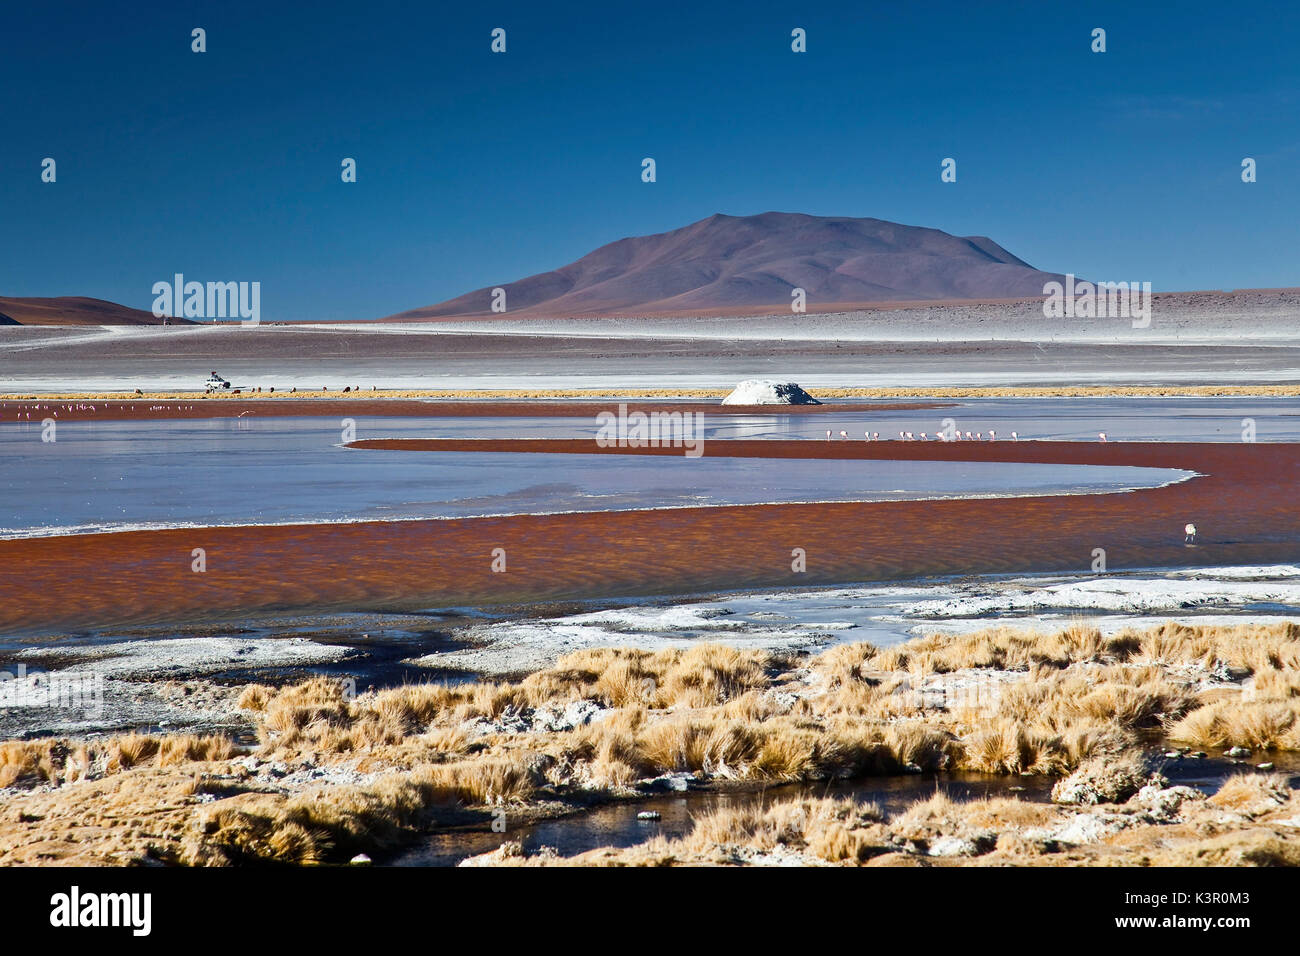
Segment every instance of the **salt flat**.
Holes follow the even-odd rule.
[[[350,386],[429,389],[716,388],[722,395],[742,379],[774,376],[815,386],[906,386],[913,387],[1114,384],[1276,384],[1300,382],[1300,292],[1286,291],[1225,294],[1183,293],[1156,296],[1150,326],[1136,329],[1127,318],[1046,319],[1040,302],[945,304],[826,314],[689,317],[451,320],[438,322],[73,328],[0,327],[0,388],[15,391],[197,389],[213,368],[240,385],[282,389]]]

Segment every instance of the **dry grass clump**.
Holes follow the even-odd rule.
[[[263,796],[219,802],[199,812],[181,847],[181,861],[193,865],[227,865],[256,862],[311,864],[346,858],[354,852],[390,844],[428,819],[437,807],[525,800],[533,795],[543,779],[540,766],[518,761],[488,760],[418,768],[409,773],[388,775],[370,785],[323,788],[288,798]]]
[[[815,855],[829,860],[866,859],[867,842],[861,839],[868,834],[881,835],[877,825],[885,818],[878,805],[842,799],[794,798],[763,804],[713,810],[698,817],[686,842],[688,846],[699,849],[738,845],[757,850],[770,850],[782,845],[807,848]]]
[[[108,739],[103,745],[92,745],[86,748],[86,756],[92,764],[100,765],[105,773],[123,772],[139,766],[166,767],[198,762],[225,761],[237,755],[240,749],[229,738],[218,735],[198,735],[180,734],[164,736],[133,734]]]
[[[770,672],[779,665],[779,659],[765,651],[741,650],[718,644],[705,643],[653,652],[607,648],[578,651],[561,658],[555,667],[528,677],[523,685],[534,693],[559,687],[567,694],[600,699],[607,707],[641,706],[661,708],[714,706],[770,685]]]
[[[175,735],[160,738],[157,765],[161,767],[173,766],[191,762],[207,762],[228,760],[235,756],[239,751],[233,741],[226,737],[218,735],[197,736],[193,735]]]
[[[1008,716],[1058,727],[1071,724],[1081,719],[1099,721],[1113,720],[1126,727],[1154,726],[1159,716],[1179,716],[1190,706],[1192,699],[1186,688],[1173,684],[1157,672],[1137,671],[1120,667],[1104,667],[1091,674],[1063,673],[1024,681],[1010,686],[1003,691],[999,703],[999,711]]]
[[[144,735],[133,733],[99,741],[80,743],[59,739],[31,741],[11,741],[0,743],[0,787],[30,787],[48,783],[55,785],[120,773],[142,766],[165,767],[191,763],[228,760],[239,752],[233,741],[220,735],[202,736],[183,734],[167,736]]]
[[[974,719],[971,731],[962,738],[963,758],[960,765],[967,769],[996,773],[1066,773],[1094,755],[1117,754],[1134,743],[1134,730],[1155,725],[1161,718],[1182,713],[1191,703],[1187,691],[1154,673],[1117,666],[1101,666],[1089,674],[1066,672],[1036,674],[1003,689],[993,712]]]
[[[1061,762],[1053,759],[1057,751],[1057,736],[1028,727],[1020,721],[1004,719],[974,731],[963,740],[963,765],[970,769],[992,773],[1017,773],[1043,771],[1049,767],[1056,768]]]
[[[30,784],[58,780],[65,756],[55,751],[55,741],[41,741],[8,741],[0,744],[0,787],[9,787],[26,783]]]
[[[862,668],[875,671],[909,671],[915,673],[944,673],[973,668],[994,668],[1002,670],[1020,670],[1042,665],[1061,667],[1080,661],[1125,660],[1135,647],[1131,637],[1123,634],[1106,638],[1098,630],[1080,622],[1058,631],[1043,633],[1001,625],[969,634],[955,635],[933,634],[911,640],[901,645],[877,651],[862,661]]]
[[[275,687],[262,684],[249,684],[243,688],[236,704],[237,709],[259,712],[265,711],[267,705],[277,692]]]
[[[1218,662],[1253,672],[1270,669],[1281,670],[1295,670],[1300,667],[1300,624],[1289,621],[1275,624],[1246,624],[1231,626],[1194,626],[1168,622],[1157,628],[1124,632],[1138,641],[1137,658],[1154,662],[1196,664],[1211,667]]]
[[[895,842],[913,844],[924,849],[940,837],[948,836],[967,839],[971,854],[992,849],[997,839],[995,828],[1043,824],[1052,814],[1050,808],[1007,798],[958,801],[937,790],[930,798],[915,802],[891,823],[890,832]]]
[[[1252,698],[1283,700],[1300,696],[1300,670],[1280,670],[1269,668],[1256,671],[1249,686]]]
[[[1276,774],[1239,774],[1226,779],[1215,794],[1209,798],[1208,803],[1221,809],[1252,816],[1269,811],[1285,804],[1290,797],[1291,789],[1287,778]]]
[[[1142,654],[1147,660],[1191,662],[1210,667],[1225,665],[1252,674],[1241,695],[1210,700],[1169,726],[1170,738],[1205,748],[1241,746],[1253,749],[1300,750],[1300,625],[1290,622],[1278,625],[1246,625],[1230,628],[1191,628],[1170,624],[1142,636]]]
[[[323,724],[345,726],[351,722],[352,716],[341,681],[319,677],[282,689],[265,701],[261,714],[261,725],[267,731],[284,734]]]
[[[1193,711],[1171,726],[1169,732],[1171,739],[1206,748],[1240,746],[1252,749],[1300,750],[1300,698],[1278,701],[1249,701],[1228,700],[1209,704]]]
[[[497,685],[470,685],[470,694],[454,695],[455,689],[436,684],[393,688],[360,701],[351,699],[342,681],[326,678],[317,678],[279,690],[258,686],[245,693],[247,708],[257,713],[257,732],[264,754],[291,758],[324,756],[368,752],[378,747],[396,745],[421,732],[442,707],[458,712],[479,713],[472,701],[485,702],[491,697]],[[455,737],[444,729],[443,739]]]
[[[1026,669],[1038,665],[1062,667],[1081,662],[1116,663],[1135,661],[1157,664],[1198,664],[1208,668],[1220,663],[1255,673],[1267,670],[1300,670],[1300,624],[1293,622],[1223,626],[1198,626],[1167,622],[1155,628],[1124,630],[1108,637],[1081,620],[1063,629],[1045,633],[1002,625],[963,635],[930,634],[881,651],[862,644],[839,648],[825,663],[828,672],[845,670],[846,664],[861,655],[856,662],[863,670],[943,673],[970,668]]]
[[[1224,834],[1200,838],[1169,846],[1158,845],[1141,854],[1138,865],[1229,867],[1227,866],[1294,867],[1300,866],[1300,842],[1260,828],[1243,831],[1235,829]]]
[[[684,772],[731,780],[798,781],[939,769],[958,764],[961,749],[951,734],[916,720],[884,724],[844,718],[822,721],[787,715],[772,716],[756,723],[730,718],[711,711],[690,711],[664,719],[652,719],[644,709],[621,713],[577,732],[563,759],[585,765],[592,782],[616,788],[638,778]]]
[[[872,644],[865,642],[835,645],[817,655],[810,664],[824,676],[828,687],[850,686],[859,682],[866,682],[869,669],[868,662],[877,657],[882,652]]]

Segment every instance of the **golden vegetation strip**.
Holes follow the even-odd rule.
[[[731,389],[685,389],[663,388],[629,389],[592,388],[588,389],[371,389],[367,386],[347,392],[339,390],[286,390],[206,394],[198,392],[170,391],[136,392],[132,390],[105,392],[18,393],[0,394],[0,400],[11,401],[228,401],[338,399],[515,399],[548,400],[610,398],[706,400],[721,400]],[[1271,385],[1136,385],[1046,386],[817,387],[812,390],[819,400],[870,398],[880,399],[961,398],[1237,397],[1300,397],[1300,383]]]
[[[865,643],[836,646],[812,658],[704,644],[656,652],[610,648],[579,651],[519,681],[408,685],[348,698],[341,682],[320,678],[284,688],[249,685],[238,702],[256,728],[258,745],[246,751],[227,739],[133,735],[89,742],[49,740],[0,743],[0,786],[10,787],[0,812],[0,863],[161,861],[188,864],[337,862],[402,841],[421,828],[489,820],[492,811],[506,811],[515,822],[645,792],[648,782],[671,774],[694,781],[800,782],[946,770],[1063,776],[1088,767],[1114,767],[1142,751],[1145,734],[1163,734],[1192,747],[1300,750],[1300,625],[1189,627],[1172,624],[1107,636],[1081,623],[1046,635],[1002,627],[962,636],[927,636],[884,650]],[[1069,788],[1109,800],[1122,788],[1090,779]]]

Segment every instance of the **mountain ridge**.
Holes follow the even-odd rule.
[[[147,311],[136,309],[103,299],[81,296],[35,297],[0,297],[0,325],[45,326],[142,325],[160,325],[163,321]],[[173,324],[193,324],[185,319],[168,319]]]
[[[502,315],[492,311],[493,289],[505,289],[506,314],[555,317],[726,310],[789,306],[793,288],[804,288],[809,307],[868,302],[1028,298],[1042,295],[1044,283],[1064,276],[1036,269],[987,236],[955,236],[938,229],[901,224],[874,218],[822,217],[799,213],[768,212],[750,216],[716,214],[671,231],[615,240],[562,267],[496,286],[484,287],[440,303],[387,316],[392,321]]]

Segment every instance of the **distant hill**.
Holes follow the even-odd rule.
[[[150,312],[131,308],[101,299],[68,296],[47,298],[22,298],[0,297],[0,324],[11,325],[59,326],[104,325],[158,325],[163,323]],[[182,319],[168,319],[173,324],[192,324]]]
[[[577,316],[662,313],[703,314],[751,309],[789,308],[792,288],[805,289],[808,311],[824,311],[827,305],[930,300],[1011,299],[1042,296],[1044,283],[1063,276],[1037,270],[987,237],[956,237],[942,231],[868,218],[821,217],[799,214],[770,212],[743,218],[719,214],[670,232],[615,241],[562,268],[499,285],[505,289],[508,316]],[[393,322],[460,316],[491,316],[492,286],[441,303],[388,317]]]

